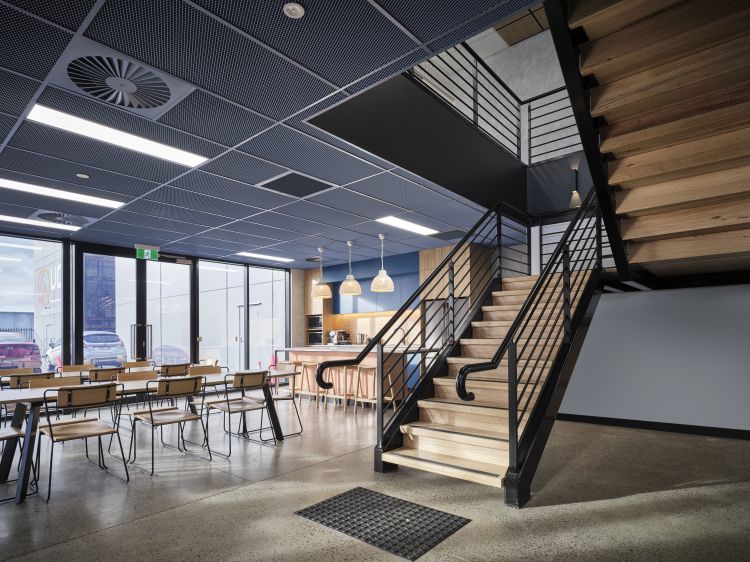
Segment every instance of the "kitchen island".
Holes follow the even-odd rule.
[[[360,352],[365,349],[366,345],[350,344],[344,345],[319,345],[282,348],[276,351],[278,361],[285,360],[284,355],[288,353],[288,360],[308,364],[317,364],[327,361],[356,358]],[[405,393],[404,385],[406,356],[397,349],[384,349],[384,372],[393,384],[393,398],[400,399]],[[326,380],[337,382],[336,397],[343,398],[345,393],[350,401],[355,398],[357,375],[357,367],[347,367],[346,382],[346,390],[344,390],[344,368],[330,369],[324,375]],[[362,387],[361,392],[367,400],[372,401],[376,398],[373,394],[374,383],[372,371],[363,372]],[[316,395],[316,385],[313,374],[307,376],[303,375],[297,385],[302,388],[301,392],[305,395]],[[374,348],[360,365],[364,367],[375,367],[377,362]],[[387,398],[391,398],[389,392]],[[390,371],[391,375],[386,374]]]

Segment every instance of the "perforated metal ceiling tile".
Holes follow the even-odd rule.
[[[403,25],[412,33],[424,42],[448,31],[459,23],[477,15],[499,3],[498,0],[431,0],[430,2],[416,1],[405,2],[401,0],[376,0],[386,11]]]
[[[143,194],[157,186],[158,184],[135,178],[95,169],[70,162],[16,149],[11,147],[6,147],[0,155],[0,168],[14,170],[27,174],[31,177],[37,176],[56,180],[78,185],[85,189],[92,185],[103,191],[135,197]],[[87,179],[77,178],[76,173],[84,173],[91,176]],[[29,179],[20,181],[35,182]]]
[[[285,16],[279,3],[271,2],[242,3],[230,0],[195,0],[200,5],[326,79],[340,86],[344,85],[392,60],[414,47],[415,43],[379,11],[365,0],[348,0],[345,4],[323,0],[305,0],[305,17],[295,20]]]
[[[331,87],[197,9],[177,0],[108,0],[87,30],[86,36],[164,71],[273,118],[283,118],[313,103],[332,91]]]
[[[165,182],[188,169],[185,167],[146,155],[39,124],[25,121],[11,138],[10,145],[19,148],[90,166],[138,177],[151,181]]]
[[[424,59],[429,57],[429,53],[422,49],[408,54],[407,54],[380,70],[364,78],[347,88],[347,92],[354,94],[358,93],[387,79],[397,74],[399,74],[413,67]]]
[[[337,189],[316,195],[308,199],[308,201],[357,215],[364,218],[375,219],[403,212],[403,209],[344,188]]]
[[[303,235],[297,232],[290,231],[282,228],[246,221],[237,221],[223,227],[223,230],[242,233],[280,241],[286,241],[296,239]]]
[[[179,178],[173,182],[175,186],[226,200],[244,204],[259,208],[269,209],[293,202],[294,198],[276,193],[265,189],[259,188],[240,182],[197,170],[195,170]]]
[[[72,1],[50,0],[8,0],[9,3],[17,6],[27,11],[73,31],[77,30],[97,0],[76,0]]]
[[[519,11],[533,4],[538,3],[538,0],[505,0],[498,3],[497,7],[478,17],[469,21],[446,34],[429,43],[429,47],[435,52],[441,51],[447,48],[467,39],[492,26],[498,22]],[[457,21],[465,21],[469,18],[463,18]]]
[[[102,243],[112,243],[118,245],[126,245],[132,247],[136,244],[140,244],[159,245],[171,242],[176,237],[174,234],[170,235],[166,232],[151,229],[135,232],[133,230],[127,231],[117,230],[113,230],[109,227],[111,223],[105,224],[102,221],[74,233],[73,238],[77,240],[94,241]]]
[[[6,113],[17,116],[21,115],[39,86],[39,82],[5,71],[0,70],[0,98],[0,112]]]
[[[314,137],[324,142],[354,155],[383,169],[391,169],[393,165],[373,154],[367,152],[314,126],[307,123],[302,122],[293,124],[295,129]]]
[[[344,184],[377,173],[379,168],[320,142],[289,127],[281,125],[255,138],[238,147],[241,151],[289,166],[293,169],[334,184]]]
[[[440,239],[430,236],[414,236],[409,238],[404,239],[401,243],[421,249],[428,249],[442,247],[456,243],[460,238],[460,237],[451,241],[440,240]]]
[[[119,222],[131,226],[131,229],[136,230],[141,227],[145,227],[156,228],[175,233],[179,233],[185,236],[194,234],[204,231],[208,227],[198,224],[163,218],[156,220],[151,216],[125,210],[117,210],[108,217],[108,220]]]
[[[47,87],[40,97],[38,103],[101,124],[209,158],[214,157],[223,152],[224,148],[214,143],[181,132],[105,103],[86,96],[73,93],[54,87]]]
[[[186,239],[183,242],[212,248],[221,249],[227,252],[231,252],[235,253],[245,251],[254,246],[250,244],[245,244],[241,242],[237,242],[217,239],[204,236],[193,236]]]
[[[252,217],[248,222],[256,224],[270,226],[292,232],[298,233],[297,237],[307,234],[316,234],[324,231],[326,227],[322,224],[291,216],[271,211]]]
[[[363,217],[319,205],[306,201],[298,201],[279,210],[278,212],[291,216],[300,218],[319,223],[321,232],[327,226],[332,226],[347,227],[362,221]]]
[[[214,141],[228,147],[236,145],[273,124],[273,121],[200,90],[196,90],[157,121]]]
[[[228,178],[254,185],[286,172],[287,168],[263,161],[246,154],[235,151],[231,151],[208,163],[201,167],[203,170]]]
[[[5,139],[8,135],[12,129],[15,124],[16,120],[14,117],[6,115],[0,115],[0,138]]]
[[[136,229],[131,225],[107,219],[104,219],[83,230],[95,229],[125,235],[132,235],[141,237],[143,243],[147,243],[151,240],[156,241],[171,241],[184,235],[177,232],[173,232],[161,227],[159,229],[140,226]]]
[[[385,173],[348,185],[346,188],[382,201],[388,201],[400,207],[411,210],[437,203],[442,202],[442,196],[391,173]]]
[[[200,235],[200,238],[232,243],[237,244],[241,244],[247,247],[254,247],[270,245],[278,242],[278,240],[245,234],[222,229],[213,229]]]
[[[167,244],[160,248],[162,253],[174,253],[180,255],[214,258],[220,258],[228,255],[232,253],[221,249],[212,248],[186,243],[180,242]]]
[[[231,219],[237,219],[244,218],[262,211],[261,209],[199,194],[191,191],[165,186],[144,198],[148,201],[156,201],[167,204],[222,216]]]
[[[483,213],[469,207],[460,203],[452,201],[420,209],[416,211],[417,215],[423,216],[432,220],[436,220],[445,225],[452,225],[459,229],[467,229],[472,227],[482,217]]]
[[[290,117],[286,122],[289,126],[294,126],[298,123],[304,122],[307,119],[327,109],[331,108],[349,97],[345,92],[338,91],[329,95],[297,113]]]
[[[413,234],[404,230],[393,227],[374,221],[368,221],[353,226],[348,229],[361,234],[376,237],[381,233],[386,234],[386,246],[388,245],[388,241],[400,241],[413,236]],[[379,239],[378,241],[378,248],[379,246]]]
[[[2,33],[0,33],[0,66],[41,80],[45,78],[52,68],[70,40],[72,35],[68,33],[4,5],[0,4],[0,22],[2,22]]]
[[[219,216],[169,205],[153,201],[148,201],[144,199],[140,199],[129,204],[126,208],[128,211],[144,215],[144,222],[146,226],[158,227],[160,218],[190,223],[207,227],[219,226],[228,222],[226,217]]]

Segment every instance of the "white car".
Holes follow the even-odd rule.
[[[123,341],[116,333],[103,331],[84,331],[83,336],[83,343],[84,363],[88,363],[97,367],[120,366],[127,361],[127,352]],[[62,346],[59,339],[54,345],[51,344],[45,355],[48,367],[53,368],[62,364]]]

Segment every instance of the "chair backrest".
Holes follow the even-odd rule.
[[[146,380],[155,380],[158,378],[158,374],[155,370],[145,371],[125,372],[118,374],[117,378],[117,382],[139,381]]]
[[[74,364],[70,365],[62,365],[58,367],[58,371],[62,373],[79,372],[84,371],[88,371],[94,367],[90,364]]]
[[[145,368],[150,369],[154,368],[152,362],[147,360],[143,360],[139,361],[134,361],[126,362],[122,364],[122,368],[127,369],[143,369]]]
[[[205,366],[209,366],[218,367],[219,365],[219,359],[211,358],[203,358],[205,359],[201,359],[201,365]]]
[[[217,365],[202,365],[198,366],[193,366],[189,367],[188,372],[188,376],[203,376],[215,374],[222,374],[222,369]]]
[[[68,376],[52,377],[48,379],[33,379],[29,380],[29,388],[44,388],[68,386],[76,386],[81,384],[81,375],[74,375],[72,376]]]
[[[160,366],[159,371],[162,376],[186,376],[190,367],[190,363],[186,363],[182,364],[165,364]]]
[[[159,379],[156,388],[156,396],[161,397],[178,397],[195,395],[202,391],[202,382],[203,378],[200,376],[192,376],[188,377],[176,377]]]
[[[54,377],[54,373],[31,373],[21,374],[15,373],[9,375],[9,389],[17,389],[29,387],[29,380],[45,380]]]
[[[123,367],[112,367],[110,368],[99,368],[88,370],[88,376],[90,382],[108,382],[115,381],[120,373],[124,372]]]
[[[265,383],[268,376],[268,371],[241,371],[233,374],[232,385],[233,389],[248,389],[259,388]]]
[[[56,406],[59,408],[79,408],[110,405],[118,400],[117,389],[117,383],[106,383],[104,384],[67,386],[58,388],[57,393]]]

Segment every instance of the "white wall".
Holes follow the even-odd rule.
[[[702,426],[750,430],[750,285],[602,295],[569,386],[560,409],[562,413]]]

